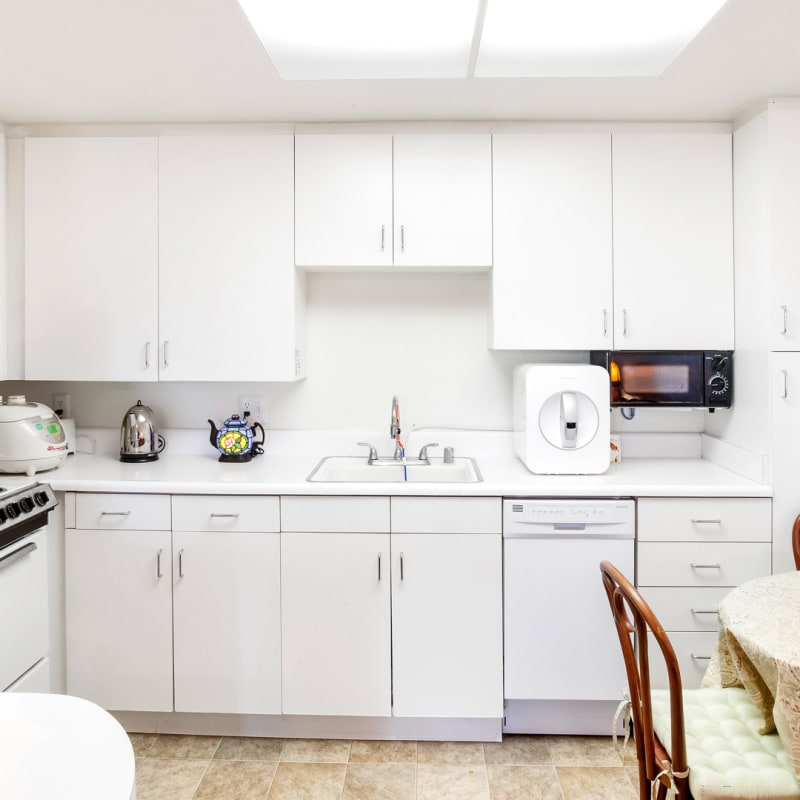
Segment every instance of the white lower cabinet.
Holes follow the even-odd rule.
[[[443,717],[502,717],[502,678],[501,507],[499,498],[283,497],[282,506],[283,712],[288,714],[366,716]]]
[[[190,711],[214,713],[280,713],[280,552],[278,498],[206,497],[80,494],[76,497],[76,528],[66,532],[67,693],[85,697],[108,709],[138,711]],[[134,526],[140,523],[153,525],[153,531]]]
[[[720,601],[732,588],[745,581],[771,572],[771,500],[767,498],[638,498],[636,584],[668,633],[679,662],[684,688],[694,688],[700,685],[716,646],[718,629],[717,608]],[[655,686],[666,687],[667,679],[659,658],[652,656],[651,661]]]

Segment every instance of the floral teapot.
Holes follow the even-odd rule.
[[[211,427],[210,442],[220,453],[219,461],[226,462],[247,462],[257,455],[263,453],[263,446],[265,442],[265,431],[259,422],[250,423],[248,419],[250,413],[246,411],[243,419],[237,413],[226,419],[219,431],[212,420],[208,420]],[[254,434],[256,429],[261,430],[261,438],[257,441]]]

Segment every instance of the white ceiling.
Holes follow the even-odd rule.
[[[800,96],[800,0],[731,0],[660,78],[578,78],[281,82],[236,0],[0,0],[0,121],[8,124],[122,122],[297,122],[387,120],[635,120],[730,121],[759,100],[769,97]]]

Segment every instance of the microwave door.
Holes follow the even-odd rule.
[[[673,357],[663,356],[656,360],[649,361],[643,358],[635,358],[619,363],[619,372],[618,403],[636,405],[666,405],[687,406],[703,404],[703,371],[702,356],[680,356]]]

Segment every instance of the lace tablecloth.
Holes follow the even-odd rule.
[[[800,780],[800,572],[790,572],[755,579],[742,584],[727,595],[719,605],[720,635],[714,668],[719,670],[718,679],[723,687],[743,686],[763,715],[764,723],[760,733],[778,732],[785,749],[791,756]]]

